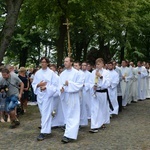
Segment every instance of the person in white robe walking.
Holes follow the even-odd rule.
[[[138,74],[138,100],[140,100],[141,101],[146,99],[146,90],[147,86],[146,82],[146,78],[148,75],[146,68],[143,66],[142,67],[142,62],[140,61],[139,60],[137,64]]]
[[[135,63],[131,62],[130,61],[128,69],[129,68],[130,69],[130,73],[132,76],[129,81],[129,86],[128,84],[129,88],[129,94],[127,102],[127,104],[131,104],[132,98],[132,93],[133,79],[133,74],[134,64]]]
[[[85,75],[85,80],[83,88],[83,102],[85,105],[86,110],[84,111],[87,115],[87,118],[90,119],[91,119],[91,86],[92,82],[91,77],[91,71],[90,73],[87,69],[87,63],[86,62],[82,62],[82,70]]]
[[[114,109],[113,112],[110,108],[110,115],[114,114],[117,115],[118,115],[118,111],[119,107],[117,99],[117,86],[119,82],[119,77],[118,73],[114,70],[113,66],[113,62],[108,62],[107,64],[110,80],[110,86],[108,88],[109,96]]]
[[[87,126],[88,125],[88,121],[86,108],[85,104],[83,100],[83,87],[82,87],[80,91],[79,90],[80,104],[80,127],[83,126]],[[80,74],[80,78],[84,78],[81,80],[84,80],[84,81],[83,85],[84,87],[85,80],[85,75],[81,69],[81,63],[79,61],[75,61],[73,64],[74,68],[78,70]]]
[[[127,61],[123,60],[122,63],[122,65],[120,69],[121,70],[122,78],[121,84],[122,96],[122,106],[125,107],[126,106],[128,102],[129,92],[129,88],[130,84],[129,86],[130,79],[132,78],[132,73],[128,67],[127,66]]]
[[[107,90],[110,85],[110,81],[109,72],[105,69],[103,69],[104,64],[104,60],[102,58],[98,58],[96,61],[96,70],[93,70],[91,77],[92,79],[93,87],[92,85],[93,91],[93,95],[91,101],[91,130],[89,132],[93,133],[97,133],[99,128],[104,127],[104,124],[109,124],[110,122],[109,104],[108,99],[108,95],[107,97],[108,92]]]
[[[62,108],[62,104],[60,98],[60,90],[59,87],[53,96],[52,111],[51,113],[52,117],[52,123],[51,127],[59,127],[64,125],[64,118]],[[57,72],[56,70],[56,66],[55,64],[51,64],[50,67],[51,70],[54,71],[56,80],[57,82],[56,81],[56,86],[58,86],[59,81],[59,77]]]
[[[84,81],[83,78],[81,78],[79,71],[78,71],[72,67],[73,62],[72,58],[68,57],[66,57],[64,61],[64,65],[66,69],[60,74],[60,88],[62,93],[61,93],[60,97],[61,99],[64,116],[65,126],[65,132],[63,137],[62,140],[63,143],[67,143],[73,140],[77,139],[78,132],[79,128],[80,118],[80,103],[79,92],[83,86]]]
[[[114,61],[113,60],[114,70],[118,73],[119,77],[119,82],[117,86],[117,97],[119,108],[119,112],[123,111],[122,110],[122,93],[121,86],[122,76],[121,72],[120,67],[116,66],[116,62]]]
[[[58,86],[56,86],[57,80],[56,80],[54,72],[51,70],[50,70],[48,66],[49,62],[48,58],[44,57],[42,57],[41,60],[41,64],[42,68],[36,72],[33,80],[32,85],[34,92],[37,96],[37,101],[41,116],[41,132],[37,138],[38,141],[44,140],[46,137],[46,135],[51,133],[51,125],[52,115],[51,117],[52,108],[53,96],[57,90]]]
[[[146,96],[147,99],[150,99],[150,63],[147,63],[146,66],[147,71],[148,75],[146,81],[147,79],[146,83],[147,81],[147,85]]]
[[[130,91],[131,89],[130,94],[131,92],[131,101],[132,103],[136,103],[138,99],[138,87],[137,89],[138,85],[138,81],[137,83],[138,79],[137,81],[138,77],[138,69],[134,67],[134,64],[130,64],[132,65],[132,75],[133,73],[132,79],[132,83]]]

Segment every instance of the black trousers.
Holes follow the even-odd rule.
[[[119,108],[119,112],[123,111],[122,110],[122,96],[118,96],[118,100]]]

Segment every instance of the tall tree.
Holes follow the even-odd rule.
[[[6,15],[6,19],[3,26],[2,30],[0,34],[0,64],[3,60],[3,58],[6,51],[9,45],[14,32],[18,17],[21,6],[23,2],[23,0],[5,0]]]

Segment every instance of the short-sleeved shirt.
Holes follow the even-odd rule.
[[[20,80],[18,76],[11,74],[10,75],[10,76],[7,80],[3,78],[0,80],[0,85],[7,85],[8,87],[8,89],[7,96],[16,95],[18,98],[19,92],[19,86],[22,81]]]
[[[28,78],[20,75],[18,76],[20,80],[24,83],[24,88],[27,88],[28,86]]]

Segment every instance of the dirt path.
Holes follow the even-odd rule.
[[[59,128],[55,129],[52,129],[52,134],[48,138],[43,141],[39,142],[36,139],[39,133],[38,127],[40,123],[40,117],[39,112],[37,106],[29,106],[27,113],[19,117],[21,121],[21,125],[15,129],[9,129],[9,123],[0,123],[0,150],[150,150],[150,99],[145,101],[139,102],[135,104],[130,105],[124,110],[119,115],[112,118],[110,123],[105,130],[101,130],[97,133],[93,134],[89,133],[90,126],[82,128],[79,132],[78,140],[71,143],[65,144],[61,144],[61,139],[63,135],[63,131]],[[90,121],[89,124],[90,125]]]

